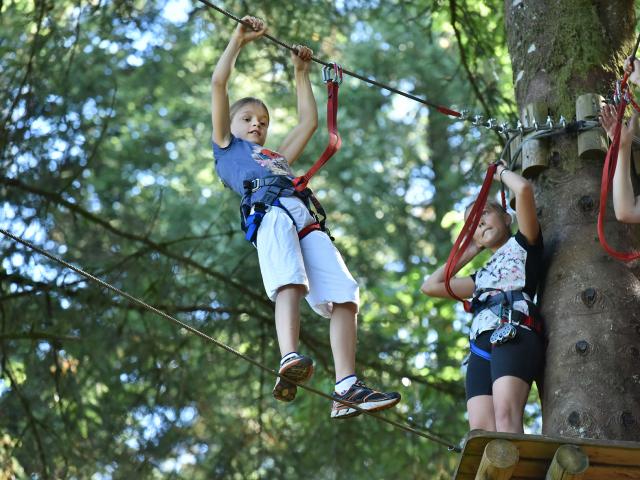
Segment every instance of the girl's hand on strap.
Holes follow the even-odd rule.
[[[520,175],[510,170],[501,162],[498,167],[494,176],[514,193],[516,201],[516,208],[515,208],[519,231],[524,235],[530,245],[536,244],[540,233],[540,226],[537,217],[534,192],[532,184]]]
[[[267,29],[266,22],[256,17],[250,16],[245,16],[241,20],[251,25],[249,26],[240,23],[237,27],[234,33],[235,38],[239,41],[242,46],[260,37],[266,33]]]
[[[629,74],[630,72],[629,81],[636,84],[636,85],[640,84],[640,59],[634,58],[633,66],[630,59],[633,57],[629,57],[625,60],[624,67],[624,71]]]
[[[493,178],[496,181],[502,181],[501,176],[500,178],[501,173],[505,170],[507,170],[507,166],[505,160],[501,160],[495,163],[498,165]]]
[[[297,50],[297,54],[292,51],[291,53],[291,57],[295,70],[301,72],[305,72],[309,71],[310,66],[313,54],[313,51],[309,48],[303,45],[293,45],[292,47]]]
[[[613,140],[617,114],[616,107],[613,105],[607,104],[603,104],[599,116],[599,120],[601,125],[604,129],[608,136],[610,140]]]

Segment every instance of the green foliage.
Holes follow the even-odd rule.
[[[235,23],[197,3],[187,7],[188,18],[168,17],[165,2],[106,1],[101,3],[0,1],[0,77],[2,81],[0,145],[2,225],[273,368],[278,360],[270,302],[264,296],[255,254],[238,229],[237,198],[216,179],[210,145],[209,77]],[[0,430],[1,475],[38,478],[299,478],[450,478],[457,459],[443,447],[368,418],[345,422],[329,422],[329,402],[303,391],[293,405],[278,405],[269,395],[274,378],[17,244],[2,237],[0,333]],[[494,158],[497,139],[425,108],[348,77],[341,88],[339,122],[344,146],[313,182],[350,269],[361,284],[362,302],[359,329],[358,370],[371,384],[401,390],[403,402],[389,417],[458,442],[467,430],[460,363],[466,354],[465,315],[451,302],[429,299],[418,292],[425,274],[446,258],[458,217],[450,212],[472,194],[487,161]],[[290,43],[309,43],[317,55],[445,105],[474,108],[477,103],[461,62],[449,10],[439,1],[340,2],[308,1],[292,3],[258,2],[250,13],[267,17],[272,33]],[[508,61],[497,1],[459,3],[456,26],[487,108],[506,117],[511,111]],[[242,51],[231,88],[232,99],[250,93],[265,99],[273,115],[270,143],[275,149],[296,116],[288,54],[264,41]],[[315,358],[318,368],[311,385],[329,392],[334,384],[327,323],[305,307],[301,349]],[[327,140],[321,128],[298,163],[301,170],[309,167]],[[313,78],[322,115],[325,93],[317,71]],[[233,1],[223,5],[237,14],[245,14],[245,2]]]

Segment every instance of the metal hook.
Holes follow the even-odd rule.
[[[548,129],[553,129],[554,127],[554,123],[552,118],[551,115],[548,115],[546,119],[546,127],[550,128]]]
[[[338,64],[333,62],[326,65],[324,65],[322,69],[322,78],[325,83],[331,82],[341,84],[343,80],[343,71],[342,67]]]

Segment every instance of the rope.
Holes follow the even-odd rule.
[[[605,236],[604,225],[604,220],[609,193],[611,188],[616,169],[619,150],[622,125],[622,121],[628,104],[631,103],[636,110],[640,111],[640,109],[637,104],[633,99],[628,83],[630,72],[625,72],[619,87],[619,102],[617,107],[616,124],[614,131],[614,137],[606,155],[603,167],[600,195],[600,205],[598,215],[597,228],[598,236],[600,243],[606,252],[613,257],[623,261],[631,261],[640,258],[640,252],[621,252],[616,250],[608,244]],[[638,48],[640,44],[640,35],[639,35],[632,54],[630,58],[632,72]]]
[[[470,303],[457,295],[451,287],[450,282],[455,273],[455,269],[464,253],[472,240],[483,213],[493,179],[493,177],[497,169],[497,163],[491,163],[488,168],[480,191],[464,224],[462,229],[455,242],[451,250],[445,265],[444,273],[445,279],[445,288],[451,297],[464,303],[465,311],[470,312]],[[506,204],[504,195],[502,195],[503,208]]]
[[[301,192],[306,189],[311,178],[322,168],[341,146],[342,141],[338,131],[337,121],[338,105],[339,86],[342,81],[342,67],[336,64],[329,67],[323,67],[323,76],[327,84],[327,128],[329,140],[325,149],[321,155],[305,174],[294,179],[293,182],[296,191]]]
[[[563,117],[560,118],[559,125],[555,126],[550,116],[547,119],[546,125],[535,125],[531,127],[524,127],[519,124],[514,128],[509,127],[508,123],[504,122],[500,123],[491,117],[485,121],[481,115],[476,115],[470,116],[468,110],[463,110],[459,112],[450,108],[434,103],[417,96],[377,81],[371,78],[343,68],[343,73],[369,84],[405,97],[419,103],[435,109],[442,114],[460,119],[469,122],[474,126],[479,127],[484,127],[490,130],[493,130],[500,134],[507,135],[511,133],[524,135],[532,132],[545,131],[554,131],[565,132],[565,122]],[[237,22],[251,28],[251,25],[235,15],[212,3],[208,0],[198,0],[203,4]],[[292,52],[297,53],[296,49],[273,36],[269,34],[265,33],[263,37],[280,46]],[[333,63],[325,61],[317,57],[312,56],[311,60],[325,67],[331,67]],[[640,42],[640,36],[637,41]]]
[[[257,361],[197,329],[154,307],[134,296],[67,262],[59,257],[4,229],[0,229],[0,233],[59,264],[111,291],[135,304],[160,316],[169,321],[238,357],[266,372],[295,384],[299,387],[326,399],[334,401],[333,397],[321,391],[308,386],[299,384],[281,375],[274,370],[263,365]],[[388,419],[377,413],[364,410],[357,405],[347,401],[342,402],[358,411],[397,428],[424,438],[447,447],[449,451],[461,453],[461,448],[436,435],[407,426],[393,420]]]
[[[434,103],[406,92],[346,69],[343,69],[343,73],[380,88],[382,88],[403,96],[429,107],[434,108],[441,113],[449,116],[461,118],[465,116],[463,112],[459,112],[443,106]],[[198,0],[208,7],[213,9],[233,20],[250,28],[252,28],[248,22],[244,22],[242,19],[227,11],[219,7],[207,0]],[[297,53],[296,49],[288,45],[275,37],[265,33],[263,37],[282,47],[291,51]],[[311,60],[323,66],[328,67],[333,64],[313,56]]]
[[[597,228],[598,236],[600,243],[606,252],[613,257],[623,261],[631,261],[640,258],[640,252],[627,253],[618,251],[609,245],[606,239],[604,229],[604,220],[609,193],[611,188],[617,164],[617,160],[620,144],[622,121],[627,105],[627,101],[623,99],[618,105],[616,121],[617,121],[614,133],[614,138],[606,154],[603,170],[600,194],[600,206],[598,214]]]

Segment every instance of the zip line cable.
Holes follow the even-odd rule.
[[[556,125],[549,115],[545,124],[539,125],[534,122],[534,126],[523,127],[518,120],[516,127],[510,127],[507,122],[499,123],[495,118],[490,118],[485,121],[482,115],[470,115],[468,110],[457,111],[393,87],[352,71],[342,68],[343,74],[351,76],[381,89],[385,89],[437,110],[441,113],[468,122],[477,127],[484,127],[503,135],[516,134],[522,135],[542,130],[546,131],[555,130],[559,132],[565,131],[566,122],[562,116]],[[232,13],[212,3],[208,0],[197,0],[206,6],[222,14],[240,24],[253,28],[250,24]],[[266,32],[263,37],[280,46],[297,54],[296,49]],[[331,67],[333,63],[325,61],[312,55],[311,60],[325,67]]]
[[[380,88],[386,89],[397,94],[404,96],[410,99],[425,105],[436,109],[443,114],[460,118],[464,118],[464,112],[458,112],[449,108],[439,105],[422,98],[379,82],[370,78],[348,70],[343,68],[343,73]],[[252,29],[252,26],[247,22],[227,11],[206,0],[199,0],[200,2],[213,9],[232,19],[238,23],[246,26]],[[297,49],[266,33],[263,36],[274,43],[297,54]],[[326,67],[333,65],[316,57],[312,56],[311,60]]]
[[[274,370],[197,329],[150,305],[138,298],[67,262],[61,258],[4,229],[0,228],[1,234],[58,263],[80,275],[128,300],[133,303],[146,309],[166,319],[191,333],[200,337],[209,342],[246,361],[271,375],[285,379],[301,388],[326,399],[334,401],[333,397],[321,391],[309,386],[300,384],[280,374]],[[461,453],[460,447],[437,435],[425,431],[419,430],[384,417],[380,414],[362,409],[357,405],[347,401],[340,401],[360,412],[400,429],[424,438],[447,447],[449,451]]]

